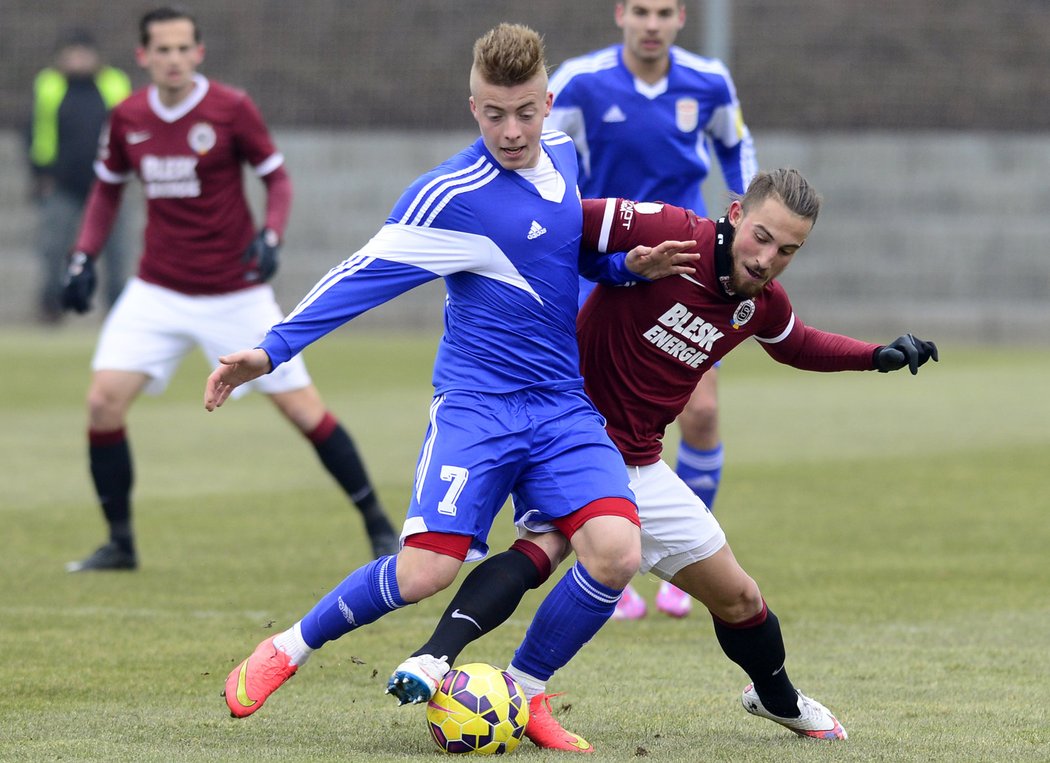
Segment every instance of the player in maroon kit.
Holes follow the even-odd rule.
[[[95,284],[94,261],[113,225],[125,183],[137,174],[148,200],[145,244],[138,271],[105,321],[92,364],[93,376],[88,396],[90,468],[111,538],[87,559],[66,565],[70,572],[137,568],[131,521],[132,460],[126,432],[127,411],[140,393],[160,394],[182,359],[198,345],[215,365],[219,356],[258,341],[283,315],[267,282],[276,270],[278,249],[289,213],[292,191],[290,181],[257,108],[246,94],[195,73],[205,54],[195,19],[184,11],[160,7],[142,17],[137,61],[149,74],[153,84],[132,94],[114,109],[95,165],[97,178],[87,205],[63,295],[63,307],[82,313],[89,310]],[[375,556],[397,553],[397,535],[384,513],[350,435],[325,407],[301,359],[297,358],[255,384],[313,445],[324,465],[361,510]],[[242,163],[248,163],[268,190],[263,228],[256,232],[242,183]]]
[[[785,669],[785,648],[778,620],[766,604],[756,583],[738,564],[713,513],[661,458],[663,432],[682,410],[702,374],[729,351],[751,336],[777,361],[811,371],[875,370],[888,372],[908,366],[913,374],[929,359],[937,360],[936,346],[906,334],[885,347],[810,328],[795,316],[785,291],[776,280],[808,237],[820,209],[820,196],[796,170],[782,169],[756,175],[743,198],[732,202],[725,217],[717,222],[669,205],[614,199],[584,200],[584,246],[608,253],[671,239],[696,241],[700,256],[693,273],[625,287],[597,287],[578,315],[577,332],[586,391],[607,421],[607,431],[623,455],[637,501],[642,531],[642,572],[649,571],[683,589],[709,609],[722,651],[748,674],[752,682],[743,692],[742,703],[747,712],[778,722],[799,735],[821,739],[846,739],[846,732],[830,710],[795,689]],[[451,665],[465,644],[477,636],[469,623],[496,599],[509,609],[532,583],[514,571],[522,567],[513,549],[483,561],[463,583],[422,652],[445,655]],[[530,629],[508,670],[530,697],[544,693],[552,670],[530,673],[522,666],[543,664],[544,646]],[[587,752],[550,717],[543,728],[526,728],[526,735],[540,746]],[[556,536],[542,546],[557,565]]]

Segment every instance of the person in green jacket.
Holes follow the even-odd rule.
[[[32,196],[40,212],[37,245],[41,271],[40,319],[49,323],[58,322],[62,317],[61,296],[68,259],[88,195],[95,178],[93,166],[102,132],[111,109],[131,93],[131,84],[127,73],[104,63],[94,38],[85,29],[72,29],[61,37],[56,47],[53,64],[37,73],[33,85],[33,102],[28,146],[32,177]],[[119,295],[127,275],[126,225],[118,224],[109,238],[105,259],[105,296],[111,305]]]

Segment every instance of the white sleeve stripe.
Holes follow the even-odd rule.
[[[307,294],[284,320],[287,321],[301,312],[312,304],[327,291],[344,278],[366,267],[374,261],[375,257],[368,257],[357,253],[329,271]]]
[[[615,48],[607,48],[595,54],[581,57],[564,62],[551,78],[548,88],[556,97],[572,79],[578,75],[598,72],[615,67],[619,63]]]
[[[768,344],[773,344],[781,342],[790,334],[794,327],[795,323],[795,317],[793,312],[787,326],[778,336],[771,338],[765,338],[755,335],[755,339],[760,342]]]
[[[133,172],[129,172],[122,174],[113,173],[102,161],[95,161],[93,166],[96,176],[104,182],[111,184],[123,184],[127,182],[134,176]]]
[[[566,134],[560,131],[552,131],[549,133],[544,133],[543,136],[544,143],[548,145],[559,145],[567,142],[571,142],[572,139]]]
[[[493,180],[498,176],[499,172],[496,168],[491,166],[487,167],[486,174],[481,177],[475,182],[469,185],[462,185],[447,192],[440,202],[434,204],[431,212],[421,226],[428,228],[436,217],[449,202],[458,195],[464,193],[472,191],[487,184]],[[418,216],[412,223],[419,224]],[[420,215],[426,210],[420,210]]]
[[[675,46],[671,50],[671,54],[674,59],[675,63],[694,70],[698,72],[718,75],[727,80],[729,76],[728,70],[723,61],[718,59],[701,56]]]
[[[450,174],[435,178],[425,185],[419,192],[399,222],[403,224],[407,224],[411,216],[415,213],[416,209],[424,200],[430,194],[432,189],[439,184],[453,182],[457,178],[466,175],[473,177],[472,173],[474,173],[487,162],[486,157],[481,157],[471,166]]]
[[[602,253],[607,253],[607,249],[609,242],[613,220],[615,216],[615,211],[616,199],[612,198],[607,198],[598,242],[598,251]]]
[[[279,153],[275,153],[253,168],[256,175],[261,178],[271,173],[284,163],[284,159],[283,155]]]

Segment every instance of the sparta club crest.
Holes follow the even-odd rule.
[[[749,299],[740,303],[736,309],[732,317],[732,329],[738,329],[744,325],[754,316],[756,309],[754,301]]]
[[[214,128],[209,123],[196,123],[190,129],[188,135],[188,143],[193,150],[199,155],[203,156],[215,146],[217,138]]]

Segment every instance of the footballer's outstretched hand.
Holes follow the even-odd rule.
[[[875,368],[880,372],[896,371],[907,365],[913,375],[917,374],[919,367],[931,359],[936,362],[939,360],[937,346],[931,341],[924,341],[909,333],[898,338],[888,345],[879,348],[875,351],[873,359]]]
[[[245,262],[251,263],[252,267],[247,273],[246,278],[251,281],[265,282],[271,279],[277,270],[280,241],[277,232],[268,228],[263,228],[257,235],[244,253],[243,258]]]
[[[667,276],[685,273],[690,275],[696,271],[693,265],[700,257],[699,253],[695,252],[696,240],[689,241],[666,241],[654,247],[639,245],[627,253],[625,265],[631,272],[648,280],[656,280]]]
[[[212,411],[223,404],[235,388],[269,372],[272,366],[270,358],[264,350],[256,348],[248,350],[242,350],[220,357],[220,364],[209,376],[206,382],[204,401],[206,410]]]
[[[61,297],[61,304],[64,310],[73,310],[79,314],[83,314],[91,310],[91,300],[95,290],[97,280],[94,265],[94,260],[86,253],[78,251],[71,256]]]

